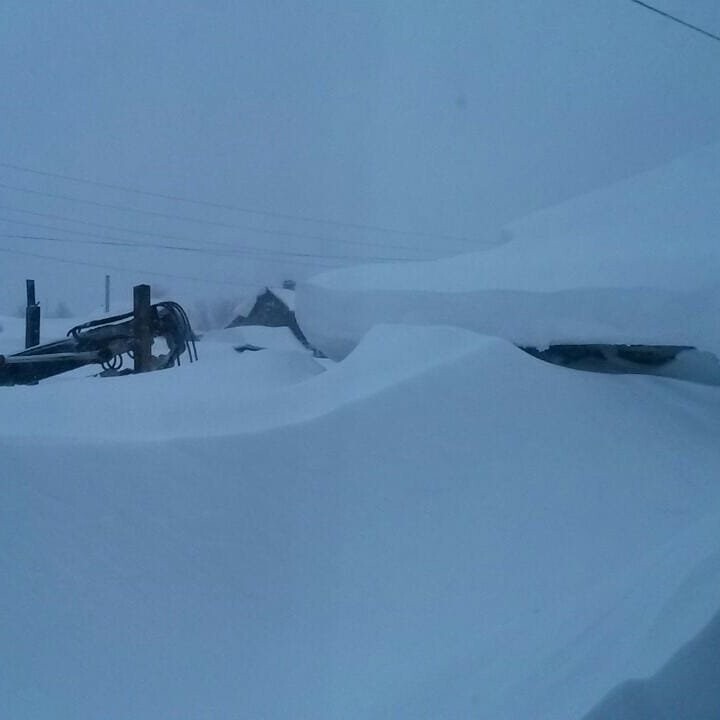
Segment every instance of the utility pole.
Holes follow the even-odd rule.
[[[152,319],[151,302],[151,287],[145,283],[134,287],[133,291],[134,317],[133,323],[134,343],[134,372],[139,373],[151,370],[152,358],[151,350],[152,340],[151,323]]]
[[[106,314],[110,312],[110,275],[106,273],[105,278],[105,301],[104,310]]]
[[[40,344],[40,305],[36,303],[35,285],[35,281],[31,279],[26,279],[26,293],[27,297],[26,308],[26,322],[25,347],[28,348]]]

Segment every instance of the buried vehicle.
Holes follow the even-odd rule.
[[[580,344],[555,344],[542,348],[531,346],[520,346],[520,349],[540,360],[571,369],[612,374],[641,374],[688,380],[710,385],[720,385],[720,363],[716,355],[689,345],[655,345],[582,343]]]

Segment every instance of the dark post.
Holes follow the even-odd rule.
[[[27,348],[40,344],[40,306],[36,303],[35,286],[34,280],[28,279],[26,283],[27,302],[26,307],[26,323],[25,346]]]
[[[151,348],[152,344],[151,321],[151,289],[149,285],[143,284],[134,287],[133,291],[134,309],[134,369],[137,374],[151,370]]]
[[[110,313],[110,275],[105,274],[105,313]]]

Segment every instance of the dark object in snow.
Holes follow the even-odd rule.
[[[26,327],[25,344],[26,348],[39,344],[40,334],[40,318],[41,314],[40,305],[36,302],[35,287],[35,281],[29,278],[26,282],[27,304],[25,312]]]
[[[297,324],[292,304],[288,299],[292,291],[285,289],[281,291],[266,288],[257,295],[254,303],[246,315],[240,314],[226,327],[249,326],[288,327],[302,344],[307,346],[307,340]]]
[[[580,370],[608,373],[643,373],[652,374],[678,358],[681,353],[697,350],[693,346],[671,345],[621,345],[599,344],[564,344],[560,345],[551,345],[544,349],[526,346],[520,348],[534,357],[549,363]]]
[[[254,352],[259,351],[265,349],[261,347],[251,344],[247,344],[234,347],[234,350],[238,352],[238,353],[242,353],[248,351]]]
[[[147,306],[147,320],[140,329],[137,313],[131,312],[85,323],[72,328],[66,338],[41,345],[36,345],[13,355],[0,355],[0,385],[33,384],[39,380],[92,364],[100,364],[103,370],[102,376],[129,374],[140,370],[122,369],[125,356],[136,358],[139,351],[146,355],[143,371],[168,368],[180,364],[180,357],[187,352],[191,362],[198,359],[193,332],[186,314],[179,304],[169,301]],[[168,352],[154,357],[150,351],[153,339],[164,339]],[[147,348],[140,348],[144,336]]]
[[[294,292],[289,286],[291,281],[287,281],[282,289],[274,289],[267,287],[256,296],[254,303],[246,314],[240,314],[228,324],[227,328],[243,326],[288,327],[299,342],[306,348],[313,350],[298,324],[294,313]]]

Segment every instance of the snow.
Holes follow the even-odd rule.
[[[715,233],[720,221],[720,145],[713,145],[657,169],[514,223],[505,230],[510,241],[489,250],[430,262],[360,266],[323,273],[298,286],[298,321],[310,343],[336,359],[347,355],[369,328],[379,323],[452,324],[486,334],[502,336],[517,344],[544,347],[552,344],[587,343],[690,345],[720,353],[720,326],[717,321],[720,298],[720,252]]]
[[[720,646],[720,612],[701,632],[673,656],[672,660],[650,679],[628,681],[616,689],[591,713],[587,716],[586,720],[673,720],[680,717],[696,720],[714,720],[718,715],[718,699],[720,695],[720,665],[717,661],[717,651]]]
[[[256,347],[290,351],[296,351],[305,349],[293,334],[291,330],[287,327],[251,326],[247,325],[211,331],[204,334],[203,338],[212,342],[229,343],[236,347],[241,347],[245,345],[251,345]]]
[[[541,363],[505,342],[454,327],[376,326],[344,361],[324,370],[305,352],[235,353],[231,343],[202,339],[199,363],[146,375],[114,379],[87,378],[4,390],[0,434],[4,478],[0,488],[0,574],[11,581],[3,587],[0,643],[12,660],[0,677],[4,714],[12,718],[134,719],[222,717],[322,718],[579,718],[627,678],[656,674],[679,647],[707,626],[720,604],[720,488],[716,482],[720,465],[720,389],[660,378],[582,373]]]
[[[270,287],[269,290],[291,310],[295,311],[295,291],[287,288],[277,287]]]
[[[247,317],[250,313],[255,305],[259,296],[265,291],[265,288],[260,288],[254,292],[244,295],[242,299],[234,308],[232,314],[232,318],[243,317]]]
[[[639,177],[512,224],[506,244],[486,252],[427,263],[362,267],[317,276],[298,293],[299,322],[311,341],[341,361],[318,361],[284,328],[240,327],[205,333],[198,344],[199,362],[159,372],[103,380],[90,366],[30,387],[3,388],[0,409],[0,645],[7,659],[0,678],[1,714],[15,719],[140,720],[242,717],[275,720],[465,720],[715,718],[720,690],[715,664],[720,606],[720,395],[715,357],[682,355],[675,363],[701,363],[707,384],[654,376],[589,373],[543,363],[513,345],[587,341],[687,344],[718,353],[718,253],[711,235],[718,222],[718,147],[711,147]],[[0,352],[22,349],[24,321],[2,317]],[[73,321],[44,321],[43,340],[64,335]],[[245,343],[268,348],[260,352],[235,352]]]

